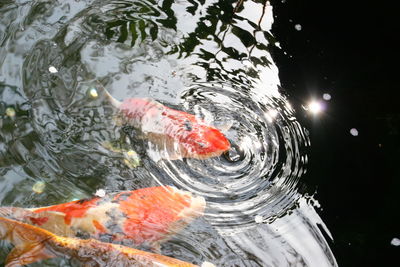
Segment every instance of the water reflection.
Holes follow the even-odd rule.
[[[205,198],[207,203],[206,214],[161,247],[162,254],[198,264],[209,261],[221,266],[333,266],[336,262],[318,225],[323,225],[310,202],[297,192],[297,182],[306,171],[310,143],[306,132],[296,120],[294,111],[279,91],[278,71],[270,55],[270,47],[276,44],[271,34],[272,8],[266,1],[133,1],[21,1],[0,3],[0,127],[0,202],[2,206],[37,207],[88,197],[102,187],[111,192],[130,190],[158,185],[172,185]],[[121,127],[115,117],[115,111],[100,91],[103,86],[118,100],[134,97],[150,97],[166,106],[192,114],[221,130],[230,141],[232,149],[221,156],[204,160],[190,159],[173,160],[162,157],[163,151],[132,128]],[[124,163],[127,154],[104,146],[105,142],[125,144],[140,158],[140,163],[134,166]],[[46,260],[47,266],[74,264],[66,260]],[[43,193],[38,194],[31,190],[36,183],[46,183]],[[90,92],[94,87],[100,93],[95,98]],[[9,107],[16,112],[12,117]]]

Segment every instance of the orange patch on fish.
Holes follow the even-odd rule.
[[[84,217],[88,209],[96,206],[96,205],[99,200],[99,198],[92,198],[94,199],[86,200],[79,200],[57,205],[47,207],[39,208],[34,210],[35,213],[39,213],[45,211],[50,211],[61,212],[65,214],[65,223],[70,226],[72,218],[79,218]]]
[[[159,246],[160,242],[167,240],[171,235],[178,232],[194,219],[202,215],[206,204],[204,198],[194,196],[189,192],[166,186],[159,186],[117,193],[101,198],[97,197],[89,200],[80,200],[47,207],[32,209],[27,209],[11,207],[0,207],[0,213],[31,224],[37,225],[58,235],[73,237],[79,233],[94,238],[102,238],[104,234],[113,242],[130,241],[133,246],[144,245],[154,247]]]
[[[40,226],[47,222],[50,219],[47,217],[39,217],[37,218],[33,217],[29,217],[29,219],[32,223]]]
[[[218,129],[207,124],[193,115],[185,112],[172,109],[161,104],[153,100],[137,98],[129,98],[122,102],[118,107],[123,115],[132,126],[139,128],[155,143],[159,142],[163,142],[165,147],[172,149],[176,149],[173,143],[176,143],[179,147],[180,156],[190,158],[204,159],[220,155],[225,151],[229,150],[230,146],[230,142]]]
[[[163,238],[166,234],[170,234],[175,229],[171,229],[171,226],[178,221],[186,218],[182,218],[180,212],[184,209],[190,207],[191,201],[191,196],[183,194],[170,187],[158,187],[151,190],[147,188],[137,190],[127,195],[126,200],[120,200],[120,210],[127,215],[127,218],[123,224],[123,229],[127,236],[127,237],[135,240],[138,245],[146,241],[154,241]],[[114,199],[117,200],[126,193],[117,194]]]
[[[106,233],[107,231],[107,230],[101,223],[96,220],[91,221],[93,222],[93,224],[98,231],[102,233]]]

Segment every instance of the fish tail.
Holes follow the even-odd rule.
[[[53,234],[43,229],[20,222],[2,217],[0,217],[0,239],[8,241],[14,245],[14,247],[8,255],[5,262],[5,267],[17,267],[25,265],[49,258],[56,257],[56,255],[52,251],[48,249],[48,244],[50,244],[54,238]]]
[[[14,214],[15,207],[0,207],[0,216],[4,217],[8,217],[12,216],[13,212]]]
[[[26,209],[18,207],[0,207],[0,217],[5,217],[14,219],[19,221],[23,221],[27,218],[25,217],[33,213],[28,209]]]
[[[120,107],[121,103],[120,101],[119,101],[111,95],[108,91],[102,84],[100,81],[97,81],[96,84],[96,89],[102,94],[103,94],[107,102],[109,102],[113,107],[118,108]]]

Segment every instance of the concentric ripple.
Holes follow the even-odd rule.
[[[304,164],[308,156],[302,152],[308,144],[308,140],[301,127],[294,118],[291,110],[285,101],[271,98],[268,102],[261,103],[237,90],[226,85],[206,84],[197,84],[182,93],[181,97],[184,102],[185,111],[191,113],[223,130],[231,143],[232,148],[221,156],[203,160],[190,159],[178,160],[163,160],[159,162],[160,167],[173,181],[177,186],[206,197],[209,208],[207,216],[210,222],[217,226],[227,228],[234,226],[249,226],[258,221],[269,221],[285,212],[294,203],[295,187],[298,179],[304,171]]]
[[[172,185],[205,198],[207,203],[205,216],[196,220],[161,246],[160,253],[200,265],[205,261],[224,267],[241,266],[335,266],[335,260],[323,235],[317,225],[324,225],[312,207],[297,191],[298,180],[304,174],[309,144],[308,135],[298,122],[286,98],[278,92],[279,82],[278,71],[271,57],[274,41],[270,32],[273,16],[269,1],[228,1],[224,0],[186,1],[126,0],[50,1],[7,1],[0,5],[0,109],[0,204],[4,206],[45,206],[91,196],[98,190],[107,193],[159,185]],[[114,119],[115,108],[102,97],[103,86],[118,101],[130,98],[149,98],[173,109],[192,114],[222,131],[231,143],[231,149],[219,156],[206,159],[168,157],[164,150],[171,145],[156,145],[139,129],[118,125]],[[50,259],[39,266],[71,266],[69,260]],[[124,164],[129,151],[137,157],[135,164]],[[0,260],[8,253],[1,247]],[[159,113],[154,118],[163,119]]]

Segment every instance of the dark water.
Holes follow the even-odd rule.
[[[321,98],[324,93],[330,93],[332,98],[323,115],[314,118],[305,113],[298,112],[297,117],[309,130],[312,146],[310,157],[309,172],[302,178],[309,188],[316,188],[318,198],[323,208],[320,214],[335,239],[331,246],[339,266],[398,266],[399,247],[396,241],[399,237],[399,211],[398,191],[400,187],[398,162],[400,148],[399,139],[400,125],[397,93],[398,89],[398,44],[395,32],[400,31],[396,11],[392,6],[371,1],[353,1],[344,3],[316,1],[276,1],[274,7],[275,20],[273,31],[276,37],[281,43],[282,49],[274,54],[280,73],[281,82],[289,96],[289,100],[297,106],[308,101],[312,98]],[[350,134],[350,128],[356,128],[360,134],[355,137]],[[295,29],[296,24],[302,24],[301,32]]]
[[[204,197],[207,202],[206,214],[162,246],[160,253],[197,264],[208,261],[218,266],[336,266],[336,261],[326,240],[332,237],[315,210],[319,202],[305,192],[303,178],[307,170],[311,145],[308,131],[296,118],[296,110],[281,90],[278,72],[271,53],[279,45],[271,32],[273,18],[272,7],[263,1],[77,1],[3,1],[0,5],[0,127],[0,204],[4,206],[35,207],[55,204],[91,196],[99,189],[114,192],[158,185],[171,185]],[[100,93],[102,85],[118,100],[130,97],[150,97],[170,107],[193,114],[222,129],[233,145],[230,154],[205,160],[189,159],[172,160],[164,157],[163,151],[133,131],[120,126],[115,120],[112,108],[102,97],[91,97],[90,90],[95,89]],[[108,141],[118,141],[139,155],[141,164],[136,167],[126,163],[130,154],[106,149],[103,144]],[[69,266],[73,263],[66,259],[50,259],[31,266]],[[9,251],[9,246],[3,244],[0,259]]]

